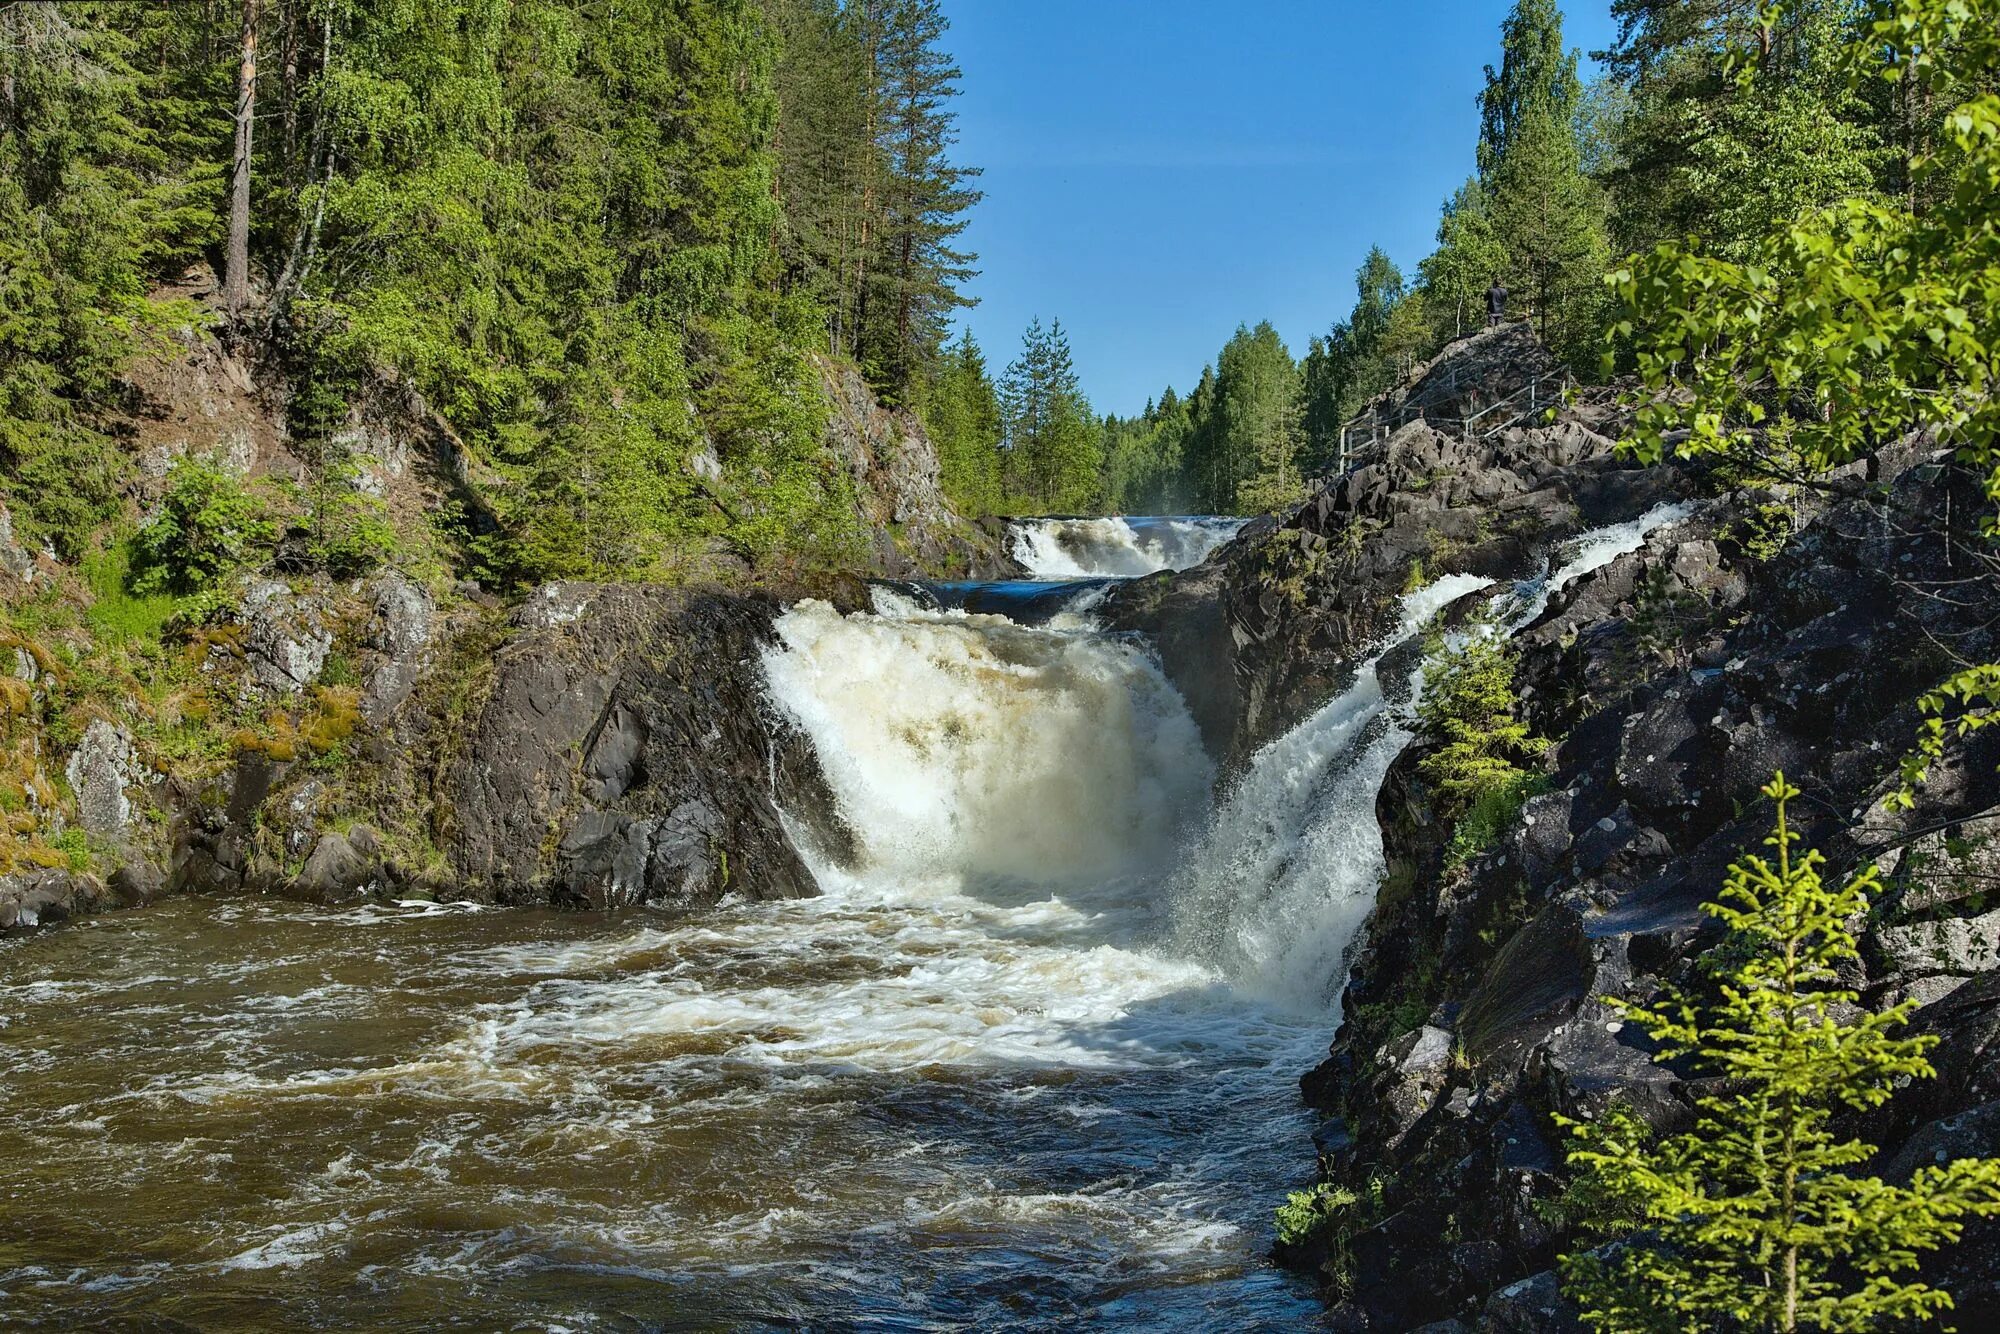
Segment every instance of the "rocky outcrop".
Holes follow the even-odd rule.
[[[334,641],[319,599],[309,593],[300,594],[282,580],[266,579],[254,583],[243,599],[239,618],[244,629],[241,645],[252,680],[264,690],[280,694],[295,694],[317,679]]]
[[[516,616],[519,633],[497,656],[486,701],[448,780],[447,828],[455,891],[501,901],[544,900],[603,908],[642,903],[700,906],[731,892],[750,898],[790,898],[813,893],[813,882],[780,818],[778,801],[805,815],[830,809],[812,749],[765,708],[759,653],[778,607],[774,602],[638,588],[559,584],[542,590]]]
[[[1692,481],[1680,470],[1638,467],[1618,455],[1595,400],[1561,409],[1553,422],[1497,428],[1487,435],[1446,433],[1416,415],[1350,472],[1320,480],[1306,503],[1281,519],[1257,519],[1206,564],[1186,573],[1165,572],[1113,590],[1103,614],[1117,628],[1144,632],[1157,644],[1166,672],[1186,698],[1211,752],[1236,764],[1338,690],[1366,649],[1389,628],[1401,592],[1447,570],[1508,580],[1532,573],[1537,556],[1584,528],[1634,516],[1656,503],[1691,493]],[[1542,369],[1535,359],[1517,365],[1504,354],[1521,336],[1510,328],[1459,343],[1401,393],[1422,395],[1421,405],[1452,419],[1488,398],[1503,398]]]
[[[853,481],[859,523],[870,538],[873,573],[887,577],[1001,577],[1014,571],[998,528],[971,523],[957,514],[943,491],[938,454],[915,413],[884,407],[857,368],[822,358],[818,362],[829,410],[826,444],[829,452],[846,466]]]
[[[1545,364],[1509,329],[1461,342],[1376,405],[1392,434],[1290,514],[1256,521],[1202,568],[1138,581],[1107,600],[1114,624],[1149,633],[1215,751],[1236,763],[1332,697],[1385,630],[1400,592],[1451,571],[1493,578],[1492,597],[1539,570],[1558,539],[1680,499],[1687,517],[1654,530],[1638,549],[1566,585],[1516,638],[1520,708],[1534,735],[1554,738],[1533,796],[1496,844],[1458,865],[1410,748],[1391,767],[1377,805],[1388,865],[1368,926],[1352,950],[1337,1041],[1302,1089],[1324,1118],[1312,1141],[1322,1177],[1358,1199],[1310,1241],[1280,1248],[1281,1259],[1324,1280],[1334,1329],[1578,1330],[1551,1268],[1573,1241],[1562,1198],[1568,1171],[1553,1115],[1584,1116],[1620,1100],[1664,1130],[1686,1125],[1694,1091],[1607,1002],[1687,983],[1718,933],[1700,905],[1717,894],[1727,865],[1768,833],[1769,811],[1757,790],[1779,768],[1806,790],[1793,815],[1838,874],[1875,860],[1888,879],[1849,981],[1871,1006],[1917,1001],[1917,1028],[1938,1035],[1938,1081],[1917,1081],[1852,1128],[1886,1149],[1876,1168],[1894,1177],[1944,1154],[1993,1152],[2000,1108],[2000,915],[1991,911],[1991,875],[2000,872],[2000,736],[1974,732],[1933,772],[1914,813],[1889,815],[1882,803],[1918,730],[1917,698],[1960,662],[2000,659],[2000,601],[1977,530],[1980,484],[1920,437],[1787,496],[1734,492],[1695,468],[1635,468],[1615,453],[1621,413],[1613,395],[1590,394],[1487,435],[1447,427],[1507,397]],[[2000,1322],[2000,1273],[1990,1227],[1976,1227],[1930,1274],[1955,1294],[1965,1328]]]
[[[1756,791],[1780,767],[1807,792],[1794,812],[1837,873],[1876,859],[1889,880],[1851,983],[1875,1004],[1920,1001],[1919,1024],[1940,1036],[1938,1083],[1918,1082],[1864,1127],[1892,1177],[1941,1152],[1982,1151],[1993,1087],[1984,1069],[1996,1036],[1994,917],[1976,891],[2000,794],[2000,746],[1978,735],[1932,778],[1914,815],[1889,816],[1880,804],[1917,729],[1916,698],[1948,669],[1949,658],[1915,646],[1946,643],[1976,661],[2000,655],[2000,591],[1962,581],[1967,538],[1931,518],[1978,512],[1977,484],[1916,441],[1875,461],[1894,484],[1883,494],[1858,475],[1834,478],[1830,499],[1797,501],[1796,528],[1779,552],[1751,551],[1746,535],[1767,516],[1757,497],[1720,497],[1559,594],[1538,621],[1517,636],[1524,712],[1538,734],[1562,739],[1547,758],[1547,792],[1530,800],[1499,846],[1454,869],[1410,750],[1393,767],[1378,808],[1391,869],[1352,967],[1343,1007],[1349,1018],[1327,1062],[1305,1079],[1307,1097],[1340,1120],[1347,1140],[1321,1163],[1335,1181],[1376,1184],[1375,1206],[1330,1250],[1291,1258],[1343,1284],[1335,1327],[1400,1330],[1447,1318],[1476,1329],[1575,1329],[1547,1271],[1569,1242],[1559,1198],[1566,1173],[1552,1115],[1582,1116],[1622,1100],[1664,1130],[1685,1125],[1692,1092],[1605,1001],[1686,983],[1717,931],[1699,905],[1717,893],[1726,866],[1768,832],[1769,810]],[[1970,1327],[1999,1314],[1991,1253],[1970,1242],[1937,1262]],[[1412,1056],[1448,1042],[1456,1058],[1444,1073]],[[1918,596],[1917,589],[1951,586],[1951,599]]]

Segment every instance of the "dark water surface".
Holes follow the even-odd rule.
[[[1244,1004],[1198,970],[1123,949],[1131,903],[988,902],[939,889],[919,904],[855,884],[816,903],[737,906],[697,920],[412,907],[333,912],[266,902],[182,900],[0,944],[0,1111],[13,1142],[0,1167],[0,1314],[9,1327],[424,1329],[1059,1328],[1084,1319],[1136,1327],[1289,1328],[1311,1318],[1309,1294],[1267,1266],[1269,1191],[1296,1170],[1305,1135],[1291,1081],[1323,1034]]]

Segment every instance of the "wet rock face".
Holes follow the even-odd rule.
[[[803,815],[830,808],[811,747],[765,710],[758,648],[770,634],[776,603],[640,588],[558,584],[531,597],[518,616],[522,632],[499,654],[491,693],[453,774],[451,854],[464,890],[502,901],[547,900],[602,908],[644,903],[696,906],[731,893],[764,900],[814,893],[814,884],[782,824],[776,801]]]
[[[1769,807],[1756,791],[1779,766],[1806,791],[1793,815],[1837,875],[1875,859],[1887,882],[1846,981],[1873,1007],[1917,1000],[1916,1030],[1936,1034],[1938,1081],[1916,1081],[1853,1129],[1885,1150],[1872,1169],[1894,1177],[1941,1153],[1992,1152],[2000,1072],[2000,919],[1988,874],[2000,863],[2000,744],[1980,733],[1936,770],[1913,815],[1887,815],[1879,805],[1918,726],[1915,701],[1951,664],[1914,646],[1941,641],[1972,661],[2000,659],[2000,589],[1966,583],[1944,532],[1916,517],[1979,512],[1977,481],[1912,447],[1882,461],[1888,504],[1858,484],[1802,508],[1799,529],[1775,556],[1752,560],[1736,537],[1750,506],[1720,498],[1557,595],[1540,620],[1519,634],[1518,692],[1535,733],[1560,739],[1546,761],[1548,791],[1531,799],[1497,846],[1456,871],[1442,864],[1447,828],[1433,816],[1412,749],[1393,767],[1378,806],[1391,874],[1351,966],[1343,1008],[1351,1020],[1305,1090],[1351,1137],[1327,1167],[1342,1184],[1387,1183],[1366,1240],[1376,1263],[1357,1267],[1339,1312],[1357,1328],[1404,1328],[1453,1319],[1470,1328],[1549,1331],[1577,1328],[1549,1269],[1569,1242],[1548,1206],[1565,1178],[1552,1113],[1578,1117],[1621,1100],[1663,1131],[1686,1126],[1695,1091],[1608,1002],[1687,984],[1717,930],[1699,907],[1719,891],[1726,866],[1768,833]],[[2000,1313],[1999,1228],[1978,1233],[1932,1267],[1966,1310]],[[1455,1058],[1436,1075],[1408,1069],[1410,1055],[1448,1040]],[[1482,1238],[1499,1248],[1489,1265],[1445,1237]],[[1925,583],[1958,589],[1950,599],[1914,595]]]

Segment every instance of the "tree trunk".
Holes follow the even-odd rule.
[[[249,299],[249,239],[251,171],[256,80],[258,0],[243,0],[241,53],[235,113],[235,136],[231,183],[231,200],[225,259],[224,304],[231,321],[239,324]]]

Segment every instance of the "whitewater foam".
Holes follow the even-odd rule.
[[[1240,518],[1212,516],[1099,517],[1016,520],[1011,526],[1011,553],[1033,579],[1050,580],[1139,577],[1163,570],[1192,568],[1233,537],[1246,521]]]
[[[1043,884],[1088,881],[1142,868],[1173,848],[1183,827],[1198,818],[1209,788],[1211,769],[1185,705],[1148,654],[1133,643],[1076,629],[1026,628],[998,616],[923,611],[893,592],[877,590],[877,612],[843,615],[823,602],[803,601],[780,618],[764,662],[772,699],[810,736],[867,868],[909,875],[1023,879]]]

